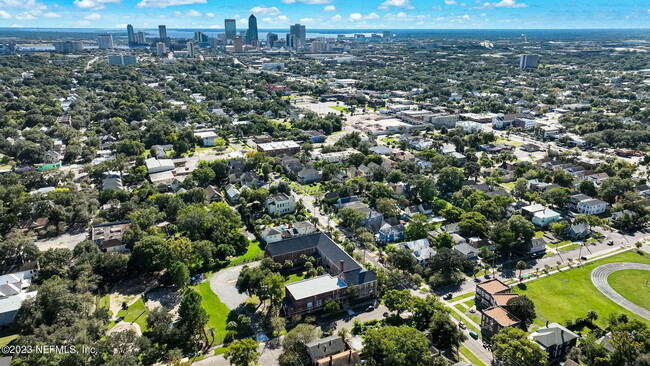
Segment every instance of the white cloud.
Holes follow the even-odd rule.
[[[203,15],[199,12],[195,10],[191,9],[185,14],[188,16],[195,17],[199,17]]]
[[[256,14],[268,15],[272,16],[277,15],[281,13],[279,9],[276,7],[269,7],[262,5],[254,7],[250,10],[251,13]]]
[[[331,17],[331,21],[335,22],[339,22],[344,20],[344,19],[341,15],[337,14],[338,15],[335,15]]]
[[[464,19],[470,19],[470,16],[468,14],[464,14],[461,18]]]
[[[196,4],[206,4],[208,0],[141,0],[137,5],[138,8],[165,8],[171,6],[187,5]]]
[[[38,19],[32,13],[28,12],[23,12],[18,14],[14,17],[18,20],[33,20]]]
[[[11,19],[12,17],[12,15],[6,11],[0,10],[0,19]]]
[[[97,20],[101,19],[102,16],[100,14],[96,13],[92,13],[85,16],[84,19],[89,20]]]
[[[372,20],[380,18],[379,17],[376,13],[372,12],[374,13],[371,13],[364,17],[364,19]]]
[[[27,1],[19,0],[0,0],[0,7],[7,8],[11,8],[24,9],[32,11],[37,10],[44,10],[48,7],[46,5],[35,0],[25,0]]]
[[[48,12],[42,15],[46,18],[59,18],[62,16],[58,13],[52,12]]]
[[[447,5],[455,5],[458,3],[454,0],[446,0],[443,2]]]
[[[335,6],[333,5],[328,5],[324,7],[324,11],[329,12],[333,12],[337,10]],[[650,13],[650,10],[649,11]]]
[[[81,20],[74,23],[78,26],[87,26],[91,24],[91,22],[87,20]]]
[[[358,21],[362,19],[363,17],[361,13],[351,13],[348,18],[351,21]]]
[[[494,3],[485,2],[483,3],[479,6],[475,7],[475,9],[484,9],[505,8],[524,8],[528,7],[528,5],[524,3],[519,3],[514,0],[502,0],[502,1]]]
[[[208,13],[206,13],[205,16],[209,18],[211,18],[215,17],[215,14],[210,12]]]
[[[119,0],[76,0],[72,3],[79,8],[86,9],[100,10],[106,8],[105,4],[108,3],[118,3],[121,1]]]
[[[288,4],[293,4],[298,3],[315,5],[322,4],[327,4],[331,3],[331,0],[282,0],[283,3]]]
[[[278,25],[276,24],[288,24],[289,22],[289,18],[284,15],[280,15],[276,17],[268,17],[261,19],[266,23]]]
[[[396,7],[404,7],[408,9],[414,9],[414,8],[411,3],[410,0],[386,0],[378,7],[379,9],[386,10],[391,6]]]
[[[312,18],[302,18],[298,21],[302,24],[304,23],[305,24],[310,24],[314,23],[314,19]]]

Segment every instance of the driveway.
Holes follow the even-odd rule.
[[[236,287],[236,282],[241,271],[244,265],[224,269],[214,274],[210,279],[210,286],[212,290],[219,298],[230,310],[234,310],[249,297],[248,295],[239,293]],[[245,264],[250,267],[257,267],[261,262],[252,262],[252,263]]]
[[[591,272],[591,278],[592,282],[603,294],[616,303],[626,309],[650,321],[650,310],[637,305],[626,299],[614,290],[609,284],[607,280],[608,277],[611,273],[622,270],[646,270],[650,271],[650,265],[646,264],[624,262],[620,263],[612,263],[603,265],[596,268]]]

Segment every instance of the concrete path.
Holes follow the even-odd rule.
[[[603,265],[596,268],[591,272],[591,278],[592,282],[603,294],[616,303],[626,309],[650,321],[650,310],[637,305],[626,299],[614,290],[609,284],[607,280],[608,277],[611,273],[622,270],[646,270],[650,271],[650,265],[646,264],[624,262],[620,263],[612,263]]]

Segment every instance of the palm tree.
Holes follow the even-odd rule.
[[[516,267],[519,271],[519,277],[521,278],[522,271],[527,268],[527,264],[523,261],[518,261],[516,265]]]

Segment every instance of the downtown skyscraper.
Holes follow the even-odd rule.
[[[128,42],[129,46],[134,45],[136,42],[136,40],[133,26],[130,24],[127,25],[127,30]]]
[[[159,38],[164,40],[165,39],[167,38],[167,33],[166,26],[164,25],[160,25],[158,26],[159,32]]]
[[[248,30],[246,36],[246,40],[248,44],[250,44],[257,43],[259,39],[257,21],[256,17],[252,14],[251,14],[248,21]]]
[[[226,40],[229,41],[234,41],[237,36],[236,24],[236,20],[234,19],[225,19],[225,30]]]

